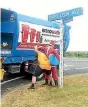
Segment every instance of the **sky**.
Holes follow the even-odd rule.
[[[53,14],[59,12],[68,10],[79,7],[82,7],[84,12],[83,11],[83,15],[79,16],[74,18],[72,22],[69,23],[70,27],[71,25],[70,36],[70,43],[68,48],[67,51],[88,51],[88,31],[87,27],[88,21],[88,14],[87,9],[88,11],[88,5],[87,0],[0,0],[0,7],[3,8],[10,9],[22,14],[34,17],[43,19],[47,20],[49,14]]]

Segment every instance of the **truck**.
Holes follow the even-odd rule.
[[[54,40],[57,45],[58,46],[59,46],[61,37],[61,29],[60,24],[59,24],[55,22],[50,22],[46,20],[39,19],[27,16],[20,14],[14,11],[1,8],[1,44],[0,42],[1,48],[1,52],[0,50],[1,58],[2,56],[5,60],[3,65],[5,70],[10,74],[20,73],[24,75],[25,73],[26,72],[33,73],[35,68],[35,67],[32,66],[37,64],[36,58],[36,54],[34,50],[34,46],[47,46],[51,40]]]

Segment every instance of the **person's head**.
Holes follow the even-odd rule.
[[[47,45],[48,47],[49,48],[54,48],[55,44],[54,41],[49,41],[51,42]]]

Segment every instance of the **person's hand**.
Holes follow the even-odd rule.
[[[38,46],[38,49],[44,47],[42,46]]]
[[[35,50],[39,48],[36,46],[38,45],[34,46],[34,48]]]
[[[34,47],[35,52],[39,53],[38,52],[38,48],[37,45],[35,46]]]

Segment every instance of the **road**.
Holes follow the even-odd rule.
[[[85,58],[64,58],[64,77],[66,75],[70,75],[84,73],[88,73],[88,57],[87,59]],[[5,73],[5,78],[1,85],[1,94],[4,95],[10,91],[11,91],[15,88],[19,87],[25,84],[28,84],[30,82],[31,78],[30,75],[28,78],[22,77],[21,76],[16,74],[17,75],[11,76],[11,77],[6,74]]]
[[[70,75],[82,73],[88,73],[88,58],[64,58],[64,75]]]
[[[74,74],[77,73],[75,74],[80,73],[84,73],[88,72],[88,58],[64,58],[64,75],[69,75]],[[19,74],[9,75],[6,73],[5,72],[5,76],[3,81],[2,82],[16,78],[18,78],[22,75]]]

